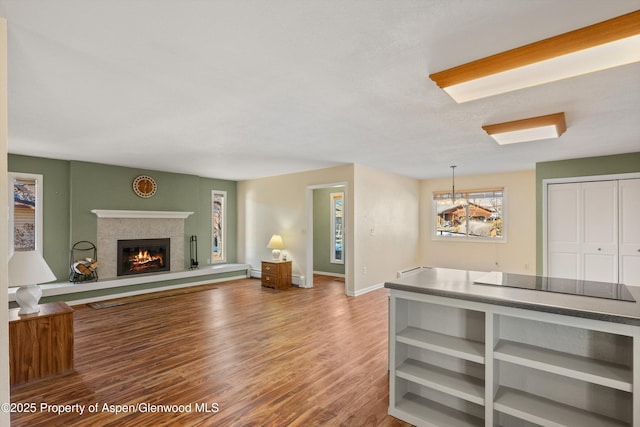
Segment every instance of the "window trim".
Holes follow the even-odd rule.
[[[330,251],[330,264],[344,264],[344,222],[345,218],[344,213],[344,192],[337,192],[333,193],[330,193]],[[336,238],[336,218],[335,211],[336,213],[335,204],[337,194],[338,196],[339,194],[342,201],[342,244],[341,259],[337,259],[335,256]]]
[[[15,250],[14,247],[14,236],[15,232],[14,225],[14,215],[15,203],[14,194],[15,182],[22,179],[29,180],[34,180],[36,188],[35,193],[36,200],[35,205],[35,223],[34,250],[43,255],[43,175],[37,174],[14,172],[9,172],[9,220],[10,232],[8,237],[9,243],[9,256],[11,256]]]
[[[507,243],[507,187],[492,187],[490,188],[480,188],[456,191],[455,198],[464,198],[468,204],[469,195],[472,194],[496,192],[502,192],[502,235],[494,237],[469,236],[468,231],[466,235],[454,236],[447,236],[439,235],[437,229],[437,216],[438,218],[437,200],[441,198],[451,198],[452,191],[433,191],[432,196],[432,217],[430,226],[432,230],[432,240],[436,241],[459,242],[468,242],[499,243]]]
[[[227,221],[226,218],[227,192],[220,190],[212,190],[211,195],[211,234],[210,238],[211,248],[211,264],[224,263],[227,261],[226,238],[227,231],[226,226]],[[214,217],[215,213],[214,206],[216,194],[222,196],[222,200],[220,210],[220,221],[222,225],[220,229],[221,236],[220,241],[221,239],[220,251],[222,255],[220,259],[214,259],[216,253],[214,250],[214,238],[215,234]]]

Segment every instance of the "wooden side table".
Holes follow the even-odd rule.
[[[10,384],[14,385],[41,378],[73,369],[74,363],[74,352],[73,309],[63,302],[54,302],[39,305],[41,312],[24,315],[18,315],[19,308],[9,309],[9,349],[10,371]]]
[[[292,284],[292,261],[262,261],[262,269],[261,280],[262,286],[278,289],[284,289],[291,288]]]

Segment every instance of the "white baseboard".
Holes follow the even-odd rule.
[[[375,284],[364,289],[359,290],[355,292],[350,291],[346,291],[346,296],[357,296],[362,295],[367,293],[384,287],[384,282]],[[292,275],[292,283],[297,286],[303,288],[308,288],[304,276],[296,275]],[[250,277],[260,279],[261,277],[261,270],[252,268],[250,273]],[[340,276],[334,274],[335,277],[344,277],[344,275]],[[320,274],[326,274],[324,273],[317,273]],[[313,274],[316,274],[315,270]]]
[[[292,284],[299,287],[303,288],[307,287],[306,284],[305,277],[300,275],[292,275]],[[250,273],[250,277],[252,278],[261,279],[262,275],[262,271],[259,269],[251,268]]]
[[[351,296],[356,297],[376,290],[382,288],[384,288],[384,283],[378,283],[363,289],[358,290],[354,292],[352,291],[347,291],[347,296]]]
[[[313,274],[321,275],[326,276],[334,277],[345,278],[345,274],[336,273],[320,271],[313,271]]]
[[[408,275],[416,273],[424,269],[430,269],[433,267],[420,266],[401,271],[397,271],[397,277],[395,278],[400,278],[405,276]]]

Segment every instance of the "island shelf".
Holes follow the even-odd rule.
[[[527,426],[535,425],[600,426],[640,426],[640,315],[640,305],[634,301],[605,300],[583,296],[542,293],[531,290],[486,287],[473,282],[484,272],[432,268],[384,284],[390,289],[389,326],[390,403],[389,414],[417,426]],[[636,301],[640,300],[640,289],[629,287],[629,291]]]

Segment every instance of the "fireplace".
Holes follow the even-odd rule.
[[[166,271],[170,271],[170,238],[163,238],[159,239],[139,239],[117,240],[117,276],[151,273]]]

